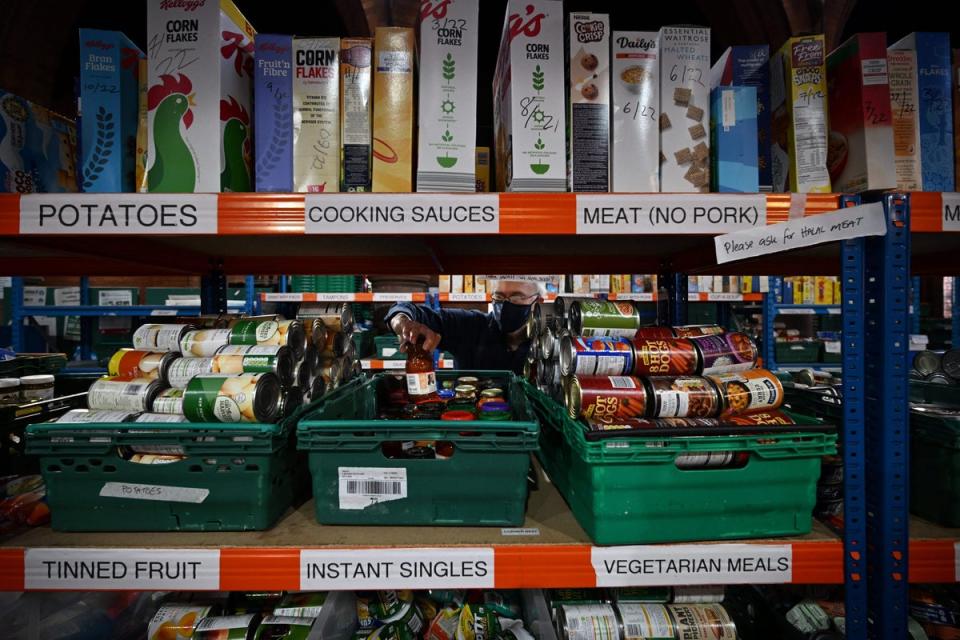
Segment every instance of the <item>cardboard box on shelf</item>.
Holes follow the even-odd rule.
[[[487,147],[476,147],[475,152],[475,160],[476,192],[490,192],[490,149]]]
[[[752,293],[754,291],[755,281],[754,277],[750,275],[746,275],[741,277],[741,287],[740,292],[744,294]]]
[[[448,274],[440,274],[438,277],[438,293],[451,293],[451,276]]]
[[[455,274],[451,276],[451,282],[450,293],[464,293],[464,276],[461,274]]]
[[[660,192],[660,98],[660,67],[658,55],[659,32],[614,31],[612,38],[612,164],[611,168],[613,192]]]
[[[759,191],[759,158],[757,149],[758,129],[756,87],[726,86],[713,89],[711,103],[711,140],[712,154],[709,150],[711,162],[710,183],[713,192],[739,192],[754,193]],[[694,147],[695,159],[702,148]]]
[[[414,57],[414,34],[412,29],[397,27],[377,27],[374,47],[373,138],[373,192],[411,192],[413,184],[413,99]]]
[[[0,126],[4,131],[0,136],[0,191],[19,194],[73,192],[78,191],[77,160],[77,131],[74,121],[8,92],[0,90]]]
[[[610,35],[609,16],[605,14],[575,12],[569,14],[569,27],[567,57],[569,90],[567,124],[569,130],[568,143],[568,181],[571,192],[606,192],[610,190]]]
[[[372,188],[372,146],[373,97],[372,76],[373,40],[369,38],[342,38],[340,44],[340,82],[341,86],[340,101],[341,123],[340,127],[341,149],[340,190],[346,192],[369,192]]]
[[[474,276],[471,274],[465,274],[463,277],[463,293],[475,293],[474,284]]]
[[[258,34],[255,44],[254,99],[256,104],[254,129],[256,158],[255,184],[257,192],[293,192],[293,105],[292,101],[293,89],[292,57],[293,37],[288,35]]]
[[[339,192],[340,170],[340,117],[339,62],[340,38],[306,38],[296,37],[293,41],[293,100],[294,122],[293,167],[295,192]]]
[[[814,276],[803,276],[803,287],[802,304],[815,304],[816,294],[816,284]]]
[[[918,104],[919,102],[916,65],[916,51],[888,49],[888,75],[891,104],[891,115],[894,140],[894,160],[897,190],[920,190],[922,183],[920,160],[920,130]]]

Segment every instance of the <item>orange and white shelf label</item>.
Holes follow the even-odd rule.
[[[300,586],[302,590],[472,588],[491,588],[495,587],[494,572],[494,550],[490,547],[455,547],[451,548],[412,548],[341,550],[302,550],[300,554]]]
[[[941,197],[942,199],[942,230],[946,232],[960,232],[960,193],[943,193]]]
[[[718,234],[766,226],[767,200],[764,194],[730,195],[654,194],[576,194],[576,229],[578,234]]]
[[[121,194],[24,194],[20,199],[19,234],[65,234],[78,235],[101,234],[135,234],[152,235],[175,234],[218,234],[218,194]]]
[[[305,198],[305,230],[307,234],[498,234],[500,230],[500,202],[498,194],[470,194],[468,198],[461,194],[378,194],[364,193],[360,194],[307,194]]]
[[[218,590],[220,585],[220,551],[215,549],[96,549],[37,548],[26,550],[24,560],[24,587],[29,590],[57,589],[62,590],[121,590],[125,589],[148,590]]]
[[[440,293],[440,302],[485,302],[490,300],[490,294],[484,293]]]

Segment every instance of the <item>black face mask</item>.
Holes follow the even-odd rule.
[[[530,305],[517,305],[505,300],[505,302],[494,304],[494,316],[498,323],[503,333],[507,334],[515,332],[525,325],[532,309]]]

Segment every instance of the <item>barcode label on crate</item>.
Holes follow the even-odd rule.
[[[406,468],[338,467],[339,481],[339,509],[344,510],[361,510],[375,504],[388,501],[402,499],[407,497],[407,485]]]
[[[609,377],[612,387],[615,389],[636,389],[636,383],[633,378],[626,376],[611,376]]]

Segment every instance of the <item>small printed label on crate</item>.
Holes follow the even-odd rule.
[[[773,584],[792,582],[792,545],[709,544],[699,545],[596,547],[592,548],[592,563],[596,573],[598,587],[727,584]]]
[[[373,293],[372,298],[374,302],[390,302],[413,301],[413,293]]]
[[[344,510],[361,510],[379,503],[407,498],[407,479],[406,468],[350,467],[338,467],[339,483],[339,509]]]
[[[711,302],[736,302],[742,300],[742,294],[734,293],[707,293],[707,300]]]
[[[262,300],[266,302],[300,302],[304,300],[304,294],[300,293],[264,293],[262,296]]]
[[[518,528],[501,528],[501,536],[540,536],[540,529],[532,527],[528,528],[524,527]]]
[[[151,311],[151,316],[177,316],[178,311],[174,309],[155,309]]]
[[[494,588],[494,549],[487,547],[457,547],[453,548],[412,548],[336,550],[300,550],[300,590],[467,588]]]
[[[842,354],[842,343],[839,341],[828,341],[824,343],[825,348],[825,352],[829,354]]]
[[[46,306],[46,287],[38,286],[25,286],[23,289],[23,306]]]
[[[171,234],[216,234],[218,230],[218,194],[118,194],[98,193],[94,194],[27,194],[20,197],[20,234],[143,234],[148,235]]]
[[[577,234],[702,234],[721,233],[766,226],[766,196],[760,194],[738,195],[638,194],[576,194]]]
[[[777,313],[781,315],[814,315],[816,311],[812,308],[780,308],[782,309],[777,309]]]
[[[448,194],[410,194],[400,198],[393,194],[306,194],[305,201],[305,230],[308,234],[499,234],[499,196],[495,194],[452,195]]]
[[[24,565],[25,589],[43,589],[75,590],[98,589],[119,590],[123,589],[146,590],[219,590],[220,552],[214,549],[81,549],[35,548],[26,550]]]
[[[98,494],[102,497],[110,497],[137,500],[143,500],[200,504],[204,502],[209,495],[209,489],[156,485],[139,484],[120,482],[106,482]]]
[[[446,301],[453,302],[483,302],[487,300],[487,293],[450,293],[448,294],[442,294],[441,298]]]
[[[960,193],[943,193],[941,197],[943,209],[942,214],[942,230],[946,232],[960,232]]]

